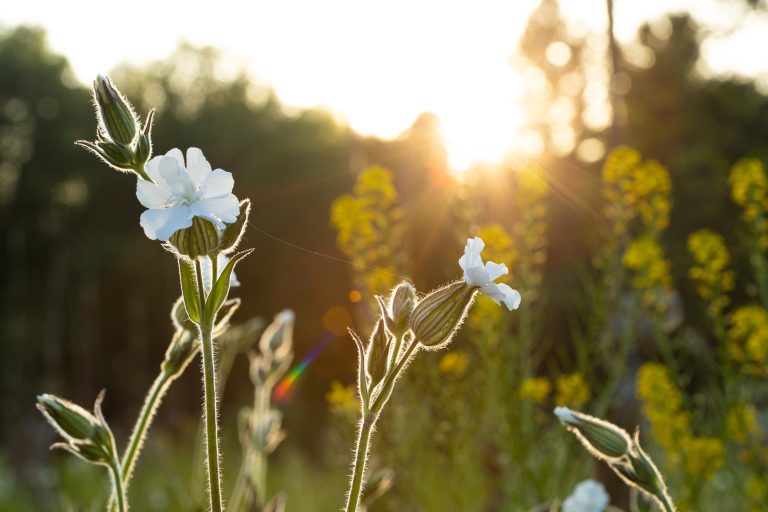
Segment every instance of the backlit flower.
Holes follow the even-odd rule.
[[[141,215],[140,222],[147,237],[154,240],[167,241],[176,231],[190,227],[194,217],[200,217],[209,221],[219,229],[223,229],[226,223],[234,223],[239,213],[239,201],[232,193],[234,181],[230,173],[221,169],[213,170],[200,149],[190,147],[187,151],[186,166],[181,150],[174,148],[164,155],[153,158],[146,164],[146,172],[153,181],[137,180],[137,198],[148,210]]]
[[[494,300],[497,304],[504,303],[509,310],[517,309],[521,301],[520,293],[505,284],[497,284],[492,281],[508,273],[506,265],[490,261],[483,263],[480,254],[486,245],[481,238],[476,237],[467,240],[464,254],[459,260],[459,265],[464,271],[464,279],[467,285],[479,288],[480,292]]]

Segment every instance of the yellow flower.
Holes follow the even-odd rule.
[[[689,437],[690,427],[690,415],[684,410],[682,394],[673,381],[666,366],[659,363],[651,362],[643,365],[637,373],[637,395],[643,402],[643,413],[649,421],[655,440],[668,454],[671,458],[670,462],[674,465],[681,449],[680,442]]]
[[[555,383],[556,391],[555,403],[559,406],[564,406],[575,409],[581,408],[591,399],[591,391],[589,386],[581,374],[577,372],[574,373],[561,375],[557,378]]]
[[[338,381],[331,381],[331,389],[326,393],[325,397],[330,407],[331,411],[335,414],[346,416],[356,416],[360,411],[360,405],[355,388],[351,385],[345,386]]]
[[[733,201],[743,207],[746,220],[752,221],[758,218],[768,210],[768,179],[762,162],[756,159],[742,159],[733,166],[728,180],[731,186],[731,193]]]
[[[536,377],[534,378],[525,378],[521,384],[519,392],[519,396],[521,400],[528,400],[538,404],[544,403],[550,394],[551,388],[550,382],[546,378]]]
[[[739,444],[743,444],[751,437],[759,433],[760,429],[757,418],[757,412],[752,405],[746,403],[743,403],[732,406],[728,413],[726,419],[726,433],[729,439]]]
[[[468,366],[468,358],[464,352],[460,351],[451,351],[444,354],[441,358],[438,365],[438,369],[440,373],[446,374],[458,377],[463,376]]]
[[[697,285],[697,294],[708,303],[708,311],[710,315],[719,315],[730,301],[727,293],[733,289],[735,277],[733,271],[727,269],[730,262],[730,255],[721,235],[709,229],[702,229],[693,233],[688,237],[687,244],[688,249],[693,258],[695,263],[689,270],[688,275]]]
[[[672,282],[670,263],[664,256],[663,250],[657,241],[649,236],[645,236],[634,240],[625,251],[623,258],[623,265],[634,272],[632,286],[642,294],[643,302],[647,305],[663,309],[665,303],[664,299],[670,290]]]
[[[745,364],[745,370],[761,372],[765,370],[763,366],[768,356],[768,312],[763,307],[756,305],[741,306],[728,317],[728,329],[727,334],[730,353],[735,360]]]
[[[710,480],[715,474],[724,464],[724,445],[720,439],[709,437],[686,437],[681,444],[681,449],[685,455],[684,460],[685,469],[688,474],[703,480]]]

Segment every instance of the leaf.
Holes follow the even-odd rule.
[[[196,278],[194,263],[190,260],[186,258],[179,258],[178,261],[183,300],[187,314],[191,320],[197,324],[201,321],[199,297]]]
[[[236,264],[243,258],[251,253],[254,249],[249,249],[235,254],[221,272],[218,278],[212,287],[205,305],[205,316],[208,321],[214,323],[218,311],[228,296],[230,285],[230,278]]]

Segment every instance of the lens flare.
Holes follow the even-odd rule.
[[[313,360],[326,348],[328,344],[336,339],[336,335],[327,330],[321,335],[320,339],[310,353],[285,376],[274,388],[272,397],[274,402],[283,403],[289,400],[296,383]]]

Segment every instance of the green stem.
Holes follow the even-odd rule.
[[[379,392],[370,409],[372,411],[379,412],[390,395],[395,381],[397,377],[404,367],[417,347],[418,343],[416,339],[413,339],[405,353],[396,366],[387,376]]]
[[[659,501],[660,501],[663,507],[665,512],[676,512],[676,510],[669,497],[665,495],[659,497]]]
[[[121,472],[115,453],[115,457],[110,465],[110,470],[112,474],[113,493],[116,497],[118,512],[127,512],[127,506],[125,498],[125,492],[122,480]]]
[[[378,415],[368,413],[363,416],[359,430],[355,457],[353,465],[353,474],[349,492],[347,497],[346,512],[357,512],[363,485],[363,478],[369,449],[370,437]]]
[[[205,317],[205,297],[202,285],[202,273],[199,260],[196,260],[196,266],[200,305],[202,316],[199,328],[203,362],[203,369],[206,433],[207,463],[211,508],[212,512],[221,512],[223,509],[220,479],[217,411],[217,396],[215,386],[215,366],[212,333],[214,319]]]
[[[150,424],[157,410],[160,405],[172,379],[172,377],[161,371],[153,383],[148,393],[137,421],[135,425],[127,448],[122,459],[122,481],[124,486],[127,491],[136,461],[143,445]],[[110,500],[109,510],[114,511],[116,508],[114,493]]]

